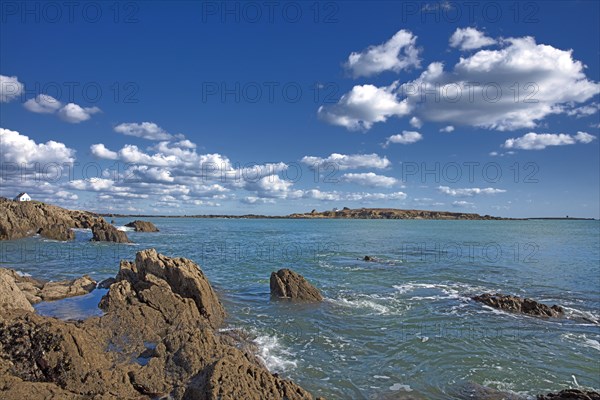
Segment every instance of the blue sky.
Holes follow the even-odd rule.
[[[9,197],[26,190],[32,197],[70,207],[100,211],[171,214],[280,214],[335,208],[385,207],[446,210],[505,216],[563,216],[600,217],[599,179],[600,6],[598,2],[211,2],[79,2],[72,8],[57,2],[3,2],[0,11],[0,112],[2,177],[0,195]]]

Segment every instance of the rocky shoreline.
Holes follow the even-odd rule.
[[[138,252],[134,262],[122,261],[118,273],[99,305],[106,314],[81,321],[64,321],[38,315],[26,306],[0,309],[0,394],[3,399],[183,399],[240,399],[311,400],[313,396],[294,383],[269,372],[251,350],[252,346],[243,340],[244,335],[225,334],[217,330],[223,326],[226,313],[210,284],[197,264],[185,258],[169,258],[149,249]],[[11,296],[19,299],[19,304],[29,304],[26,295],[14,284]],[[10,280],[9,273],[0,276]]]

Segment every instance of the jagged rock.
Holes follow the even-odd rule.
[[[54,240],[63,241],[73,240],[75,237],[74,232],[67,226],[62,224],[58,224],[53,226],[41,228],[39,234],[46,238]]]
[[[0,269],[0,312],[2,312],[13,309],[19,309],[29,311],[33,311],[33,307],[23,292],[18,287],[14,279],[8,271],[4,269]]]
[[[548,306],[528,298],[521,298],[517,296],[485,293],[478,296],[472,297],[472,299],[492,307],[506,311],[516,313],[521,313],[535,316],[548,317],[560,317],[564,314],[564,310],[559,305]]]
[[[135,286],[146,280],[146,276],[150,274],[167,282],[173,292],[185,298],[193,299],[201,315],[207,319],[213,327],[221,325],[225,317],[225,311],[205,276],[197,264],[190,260],[183,258],[170,258],[157,253],[155,249],[148,249],[137,253],[135,263],[122,263],[120,272],[117,279],[127,279]]]
[[[125,226],[128,227],[135,228],[133,229],[137,232],[158,232],[159,230],[153,223],[146,221],[136,220],[126,224]]]
[[[319,302],[323,300],[322,296],[316,288],[306,281],[304,277],[288,269],[283,269],[272,273],[270,277],[270,286],[271,296],[278,298],[285,298],[297,301],[312,302]]]
[[[557,393],[549,393],[545,395],[538,395],[536,400],[596,400],[600,400],[600,393],[593,391],[582,390],[576,389],[567,389],[561,391]]]
[[[91,240],[94,241],[101,241],[121,243],[130,243],[130,242],[125,232],[117,230],[114,226],[109,224],[102,220],[102,222],[97,222],[91,227],[93,236]]]
[[[473,382],[468,382],[459,386],[458,388],[458,393],[452,395],[453,398],[457,398],[463,400],[525,400],[527,398],[518,394],[499,390],[485,386],[483,386]]]
[[[6,240],[17,239],[34,235],[41,231],[47,230],[50,231],[57,226],[63,226],[69,228],[89,228],[98,221],[105,221],[100,217],[88,212],[67,210],[59,207],[34,201],[26,202],[18,202],[0,197],[0,240]],[[59,235],[61,238],[64,232]]]
[[[364,255],[363,261],[369,262],[371,261],[375,261],[375,258],[367,255],[365,257]]]

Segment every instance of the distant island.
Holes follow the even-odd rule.
[[[453,212],[445,211],[415,210],[411,210],[387,208],[366,208],[352,209],[345,207],[340,210],[336,209],[319,212],[315,210],[305,213],[297,213],[281,216],[273,216],[253,214],[239,215],[221,215],[217,214],[203,215],[160,215],[138,214],[126,214],[106,213],[98,215],[111,218],[125,217],[132,218],[209,218],[242,219],[407,219],[422,220],[426,219],[435,220],[513,220],[516,218],[508,218],[472,213]]]

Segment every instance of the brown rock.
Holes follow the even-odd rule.
[[[44,285],[39,294],[43,301],[48,301],[57,300],[70,297],[84,295],[93,291],[96,287],[96,281],[92,280],[87,274],[77,279],[53,282],[49,282]]]
[[[33,312],[33,307],[23,292],[18,287],[13,277],[4,269],[0,269],[0,312],[15,309],[19,309]]]
[[[0,197],[0,240],[18,239],[47,231],[50,238],[61,238],[70,233],[66,233],[66,228],[90,228],[96,221],[104,221],[103,219],[91,213],[82,211],[73,211],[35,201],[25,202],[18,202]],[[57,231],[56,235],[51,232],[58,227],[62,227]]]
[[[297,301],[312,302],[319,302],[323,300],[322,296],[316,288],[306,281],[304,277],[288,269],[283,269],[272,273],[270,279],[270,286],[271,296],[278,298],[285,298]]]
[[[146,275],[150,274],[167,282],[173,292],[183,297],[193,299],[201,315],[207,319],[214,328],[221,325],[225,317],[225,311],[199,266],[192,261],[184,258],[170,258],[157,253],[155,249],[148,249],[137,253],[134,265],[124,263],[121,268],[134,276],[129,278],[134,283],[145,280]]]
[[[121,243],[130,243],[130,242],[125,232],[120,231],[113,226],[109,224],[103,220],[96,223],[91,227],[93,236],[91,241],[101,241]]]
[[[52,226],[46,227],[40,229],[39,234],[49,239],[61,241],[65,241],[72,240],[75,238],[74,232],[67,226],[63,224],[60,224]]]
[[[538,395],[537,398],[539,400],[595,400],[600,400],[600,393],[593,391],[582,390],[576,389],[567,389],[561,391],[557,393],[549,393],[545,395]]]
[[[551,306],[551,307],[528,298],[521,298],[516,296],[508,295],[484,293],[484,294],[471,298],[474,300],[495,308],[514,313],[521,313],[535,316],[546,317],[561,317],[564,313],[562,307],[555,305]]]
[[[128,227],[135,228],[133,229],[137,232],[158,232],[159,230],[153,223],[146,221],[136,220],[126,224],[125,226]]]

